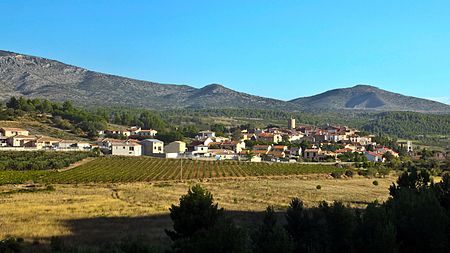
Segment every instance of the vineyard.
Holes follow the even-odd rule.
[[[17,171],[36,170],[41,170],[60,169],[69,166],[69,165],[93,155],[93,153],[89,152],[74,152],[76,151],[68,152],[44,151],[30,151],[26,152],[16,151],[0,151],[0,170],[13,170]]]
[[[271,164],[265,163],[256,163],[233,161],[214,161],[186,160],[160,159],[144,157],[102,157],[70,170],[56,173],[51,173],[44,179],[50,183],[77,183],[100,182],[138,182],[189,179],[196,179],[226,177],[270,176],[279,175],[290,175],[312,173],[330,173],[336,171],[343,170],[334,166],[324,165],[288,164],[275,163]]]
[[[101,157],[82,165],[69,170],[58,172],[55,170],[28,170],[24,171],[8,170],[0,171],[0,184],[18,184],[27,182],[50,183],[92,183],[141,182],[213,178],[289,175],[320,173],[330,173],[343,170],[332,165],[296,164],[274,163],[256,163],[233,161],[212,161],[163,159],[144,157]]]

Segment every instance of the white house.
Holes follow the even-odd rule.
[[[214,138],[216,137],[215,132],[207,130],[208,131],[200,131],[196,137],[197,140],[203,140],[209,138]]]
[[[112,143],[111,150],[112,148],[112,155],[129,156],[140,156],[142,153],[142,147],[140,144],[133,142],[123,142],[121,143]]]
[[[147,130],[141,130],[136,132],[135,135],[140,136],[149,137],[153,137],[157,135],[155,134],[159,133],[155,130],[151,129]]]
[[[368,161],[373,162],[384,162],[384,160],[383,155],[373,152],[369,151],[365,151],[367,152],[364,152],[365,156],[367,157]]]
[[[196,145],[198,146],[194,146],[194,151],[192,151],[192,155],[198,155],[202,156],[208,153],[208,146],[204,145]]]

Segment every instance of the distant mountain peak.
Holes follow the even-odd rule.
[[[289,101],[303,107],[308,107],[326,110],[347,110],[351,109],[383,111],[407,111],[430,112],[443,112],[450,113],[450,106],[439,102],[418,98],[403,95],[387,91],[371,85],[363,84],[359,84],[349,88],[342,88],[328,91],[314,96],[294,99],[294,100]]]
[[[358,84],[348,89],[362,89],[375,90],[379,90],[381,89],[377,87],[372,85],[366,84]]]
[[[210,84],[208,85],[207,85],[200,89],[200,90],[204,91],[215,92],[229,90],[231,89],[229,89],[224,86],[220,84]]]

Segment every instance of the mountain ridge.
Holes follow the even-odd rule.
[[[83,105],[122,106],[157,109],[198,108],[198,109],[223,108],[274,109],[290,111],[339,110],[412,111],[440,113],[450,113],[450,106],[434,101],[412,97],[386,91],[370,85],[359,85],[349,88],[334,89],[314,96],[298,98],[286,101],[258,96],[236,91],[219,84],[210,84],[198,89],[188,85],[166,84],[133,79],[116,75],[100,73],[54,60],[0,50],[0,100],[5,100],[12,96],[23,96],[31,98],[50,98],[57,101],[71,100],[75,103]]]
[[[380,111],[405,111],[428,112],[433,112],[435,113],[444,112],[448,113],[450,106],[446,104],[435,101],[404,95],[397,93],[384,90],[377,87],[365,84],[361,84],[348,88],[340,88],[327,91],[313,96],[298,98],[288,101],[300,106],[304,106],[308,105],[318,109],[333,108],[339,110],[360,109]]]

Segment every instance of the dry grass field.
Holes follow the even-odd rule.
[[[28,241],[39,241],[46,244],[51,236],[59,236],[72,243],[89,245],[94,244],[100,240],[119,239],[129,234],[143,236],[154,242],[161,242],[167,240],[163,230],[172,226],[168,214],[168,209],[171,204],[177,203],[180,196],[186,193],[189,186],[199,183],[213,193],[216,202],[231,215],[245,222],[247,218],[251,219],[269,205],[274,205],[277,210],[284,210],[293,197],[300,197],[308,207],[317,205],[321,201],[341,201],[352,206],[362,206],[375,200],[384,201],[388,196],[388,187],[396,179],[392,177],[377,179],[379,186],[372,185],[373,179],[358,177],[347,179],[331,179],[328,175],[312,175],[258,178],[212,179],[200,181],[111,184],[76,184],[53,185],[54,190],[43,187],[27,192],[25,185],[6,185],[0,187],[0,237],[10,236],[21,237]],[[317,190],[316,185],[321,185],[321,189]]]

